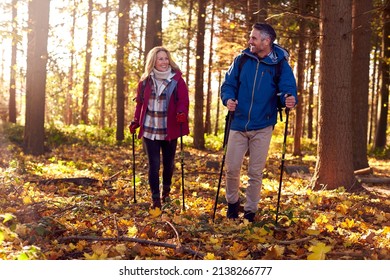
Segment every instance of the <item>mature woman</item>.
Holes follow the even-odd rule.
[[[168,201],[171,188],[171,184],[174,168],[174,161],[177,143],[177,140],[180,136],[189,134],[188,118],[189,104],[188,89],[186,84],[182,77],[182,73],[177,65],[173,60],[169,51],[164,47],[160,46],[151,49],[147,56],[145,67],[145,71],[141,77],[138,85],[134,118],[129,127],[131,133],[134,134],[137,128],[140,127],[138,137],[143,139],[148,157],[149,167],[148,173],[152,199],[154,208],[161,208],[160,183],[159,177],[160,163],[160,150],[162,153],[163,168],[162,177],[162,198],[163,202]]]

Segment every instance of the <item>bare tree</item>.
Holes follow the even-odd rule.
[[[310,61],[309,63],[310,67],[308,95],[307,108],[307,136],[309,139],[313,139],[313,133],[314,113],[314,88],[315,80],[316,64],[317,66],[316,60],[316,56],[318,44],[318,39],[316,38],[312,38],[310,42]]]
[[[373,5],[371,1],[364,1],[354,0],[352,12],[353,14],[352,59],[352,90],[353,94],[352,103],[352,121],[353,135],[352,139],[353,149],[353,161],[355,170],[368,167],[367,148],[368,118],[369,71],[371,44],[371,22]]]
[[[76,20],[77,4],[77,0],[73,0],[72,15],[72,23],[70,33],[71,37],[70,60],[69,70],[68,77],[68,83],[66,95],[65,118],[65,122],[68,126],[69,125],[73,123],[73,98],[72,98],[74,83],[74,71],[75,49],[74,45],[75,41],[75,36]]]
[[[304,96],[305,70],[304,72],[306,62],[305,58],[306,48],[306,35],[305,37],[306,29],[306,23],[305,16],[307,13],[307,0],[299,0],[299,13],[303,16],[299,18],[299,36],[298,61],[297,72],[298,76],[297,83],[298,96],[300,99],[300,101],[296,107],[295,122],[294,145],[293,155],[297,156],[301,156],[301,140],[303,129],[303,102]]]
[[[381,37],[378,33],[373,33],[374,37],[373,56],[373,61],[371,62],[371,66],[373,70],[370,81],[371,86],[370,91],[370,96],[369,117],[370,121],[369,122],[369,130],[368,141],[370,145],[373,142],[377,124],[376,122],[377,116],[378,94],[380,85],[380,81],[381,77],[380,78],[381,71],[379,70],[380,60],[382,58],[381,51],[382,53],[381,46]]]
[[[89,118],[88,116],[89,112],[89,89],[90,71],[90,67],[92,55],[92,48],[93,14],[93,0],[88,0],[88,16],[87,29],[88,27],[87,35],[87,39],[85,57],[84,83],[83,86],[82,108],[81,111],[81,119],[84,124],[89,124]]]
[[[204,122],[203,117],[204,107],[204,98],[203,83],[204,79],[203,75],[204,71],[204,50],[205,28],[205,17],[207,0],[198,0],[198,16],[197,23],[198,21],[197,31],[196,60],[196,70],[195,79],[197,82],[195,88],[195,96],[194,119],[194,147],[200,149],[204,149],[205,145],[204,130]]]
[[[188,15],[187,30],[188,36],[187,34],[186,49],[186,73],[185,78],[187,86],[190,88],[189,84],[190,68],[191,68],[190,63],[190,59],[191,49],[190,44],[191,46],[192,33],[193,35],[192,26],[192,16],[193,12],[194,0],[190,0],[189,3]]]
[[[211,134],[211,114],[212,94],[212,90],[211,86],[213,67],[213,49],[214,31],[214,27],[215,5],[215,0],[212,0],[212,9],[210,35],[209,56],[208,69],[207,90],[206,106],[205,127],[205,133]]]
[[[16,124],[16,83],[17,51],[18,38],[17,19],[17,0],[12,0],[12,41],[11,61],[10,74],[9,105],[9,121]]]
[[[47,47],[49,23],[50,0],[31,0],[28,5],[29,23],[27,58],[26,100],[26,111],[24,137],[24,151],[29,154],[39,155],[44,153],[44,123],[45,101],[46,79]]]
[[[128,37],[129,21],[129,15],[130,5],[129,1],[125,0],[119,0],[119,14],[117,42],[117,51],[116,55],[117,61],[116,73],[117,79],[117,121],[116,140],[120,141],[124,140],[124,122],[125,118],[124,113],[124,106],[126,86],[126,78],[125,80],[126,72],[125,68],[126,52],[126,48],[129,41]]]
[[[146,55],[153,47],[157,46],[162,45],[162,14],[163,0],[148,0],[147,19],[146,29],[145,42],[145,53]]]
[[[105,124],[106,98],[106,86],[107,76],[106,78],[107,72],[107,59],[108,39],[107,41],[109,26],[109,14],[111,10],[110,5],[110,1],[106,0],[105,12],[105,16],[104,35],[105,41],[103,55],[103,67],[101,79],[101,89],[100,110],[100,114],[99,125],[102,129],[103,128]]]
[[[374,144],[374,147],[381,149],[385,148],[387,135],[386,136],[387,124],[388,109],[389,93],[389,83],[390,73],[389,69],[390,47],[390,24],[389,20],[390,14],[390,5],[389,1],[386,1],[386,5],[383,11],[383,33],[382,42],[383,58],[381,62],[381,66],[382,82],[381,86],[379,99],[378,104],[378,121]]]
[[[268,1],[266,0],[247,0],[247,16],[246,14],[247,22],[247,29],[249,33],[252,28],[252,25],[256,22],[265,22],[268,15]]]

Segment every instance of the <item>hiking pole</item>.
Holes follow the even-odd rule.
[[[182,197],[183,211],[185,211],[185,202],[184,185],[184,161],[183,146],[183,142],[182,127],[182,123],[180,123],[180,134],[181,134],[180,138],[181,144],[180,142],[181,148],[181,163],[182,181]]]
[[[213,215],[213,222],[214,222],[216,211],[218,200],[219,193],[221,184],[221,179],[222,177],[224,164],[226,155],[228,139],[230,130],[231,123],[234,113],[234,111],[229,111],[226,117],[225,129],[224,134],[224,139],[223,144],[224,152],[222,160],[220,172],[218,186],[215,201]]]
[[[134,203],[137,203],[136,198],[136,184],[135,167],[135,133],[133,133],[132,136],[132,153],[133,167],[132,165],[133,173],[133,181]]]
[[[277,226],[278,220],[279,209],[281,192],[282,184],[282,179],[283,175],[285,158],[286,148],[286,143],[288,127],[289,113],[290,109],[286,107],[285,109],[286,117],[285,129],[284,134],[282,156],[280,168],[280,177],[278,195],[277,206],[276,213],[275,226]]]

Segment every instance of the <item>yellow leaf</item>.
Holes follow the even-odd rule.
[[[350,219],[346,218],[344,222],[341,222],[340,226],[343,228],[345,228],[349,229],[353,227],[354,227],[355,223],[356,222],[352,219]]]
[[[107,246],[99,244],[93,244],[91,247],[93,254],[91,255],[87,253],[84,253],[84,257],[88,260],[103,260],[107,259],[108,253],[104,252],[107,251]]]
[[[218,238],[210,237],[209,240],[212,244],[219,244],[220,242],[220,240]]]
[[[328,231],[329,232],[333,232],[334,231],[334,227],[332,225],[328,224],[325,226]]]
[[[348,206],[344,204],[339,204],[336,206],[336,210],[342,214],[344,214],[345,216],[346,212],[347,214]]]
[[[103,234],[104,237],[109,237],[113,235],[113,233],[111,229],[109,227]]]
[[[4,218],[3,219],[3,222],[4,224],[8,221],[12,220],[15,216],[9,213],[5,213],[7,214],[0,215],[0,217]]]
[[[120,219],[118,223],[119,224],[125,226],[131,226],[135,223],[133,221],[124,219]]]
[[[138,232],[138,230],[136,226],[131,226],[133,227],[128,227],[127,235],[130,237],[132,237],[136,236],[136,235]]]
[[[100,255],[103,254],[106,249],[106,246],[99,244],[93,244],[91,247],[91,248],[93,251],[94,252]]]
[[[23,199],[23,203],[24,205],[28,205],[32,203],[32,201],[30,197],[29,196],[25,196]]]
[[[86,246],[88,245],[87,241],[83,240],[82,240],[78,242],[76,246],[77,250],[79,251],[83,251],[85,247]]]
[[[91,255],[87,254],[89,253],[84,253],[84,256],[86,260],[105,260],[107,258],[107,254],[97,255],[99,254],[94,253]]]
[[[155,209],[151,209],[149,212],[149,213],[153,219],[154,218],[155,218],[161,215],[162,213],[161,209],[159,208],[153,208]]]
[[[68,246],[71,252],[72,251],[76,249],[76,246],[72,243],[71,242]]]
[[[216,260],[215,255],[212,253],[208,253],[204,256],[204,260]]]
[[[383,229],[383,234],[385,234],[390,233],[390,226],[385,226]]]
[[[249,253],[244,247],[243,245],[236,242],[234,242],[232,247],[230,247],[229,252],[229,253],[233,258],[238,259],[242,259],[246,257]]]
[[[127,249],[126,245],[124,244],[119,244],[115,246],[115,250],[120,254],[123,255],[126,253]]]
[[[327,245],[321,242],[318,242],[317,244],[310,246],[309,250],[313,252],[306,258],[309,260],[325,260],[326,258],[326,253],[327,253],[331,250],[331,246],[325,246]]]
[[[310,228],[305,231],[305,232],[310,235],[319,235],[320,233],[320,231],[319,230],[311,229]]]
[[[316,223],[319,224],[327,224],[328,222],[328,218],[324,215],[322,214],[318,216],[315,220]]]

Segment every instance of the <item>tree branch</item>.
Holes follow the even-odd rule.
[[[183,246],[179,246],[179,247],[175,244],[171,244],[162,242],[154,241],[143,239],[126,237],[122,236],[116,237],[108,237],[88,236],[70,236],[64,237],[59,239],[59,242],[64,242],[78,240],[94,241],[115,242],[133,242],[138,243],[144,245],[149,245],[153,246],[169,248],[173,249],[178,252],[182,253],[186,253],[203,259],[205,253],[198,252],[191,249]]]

